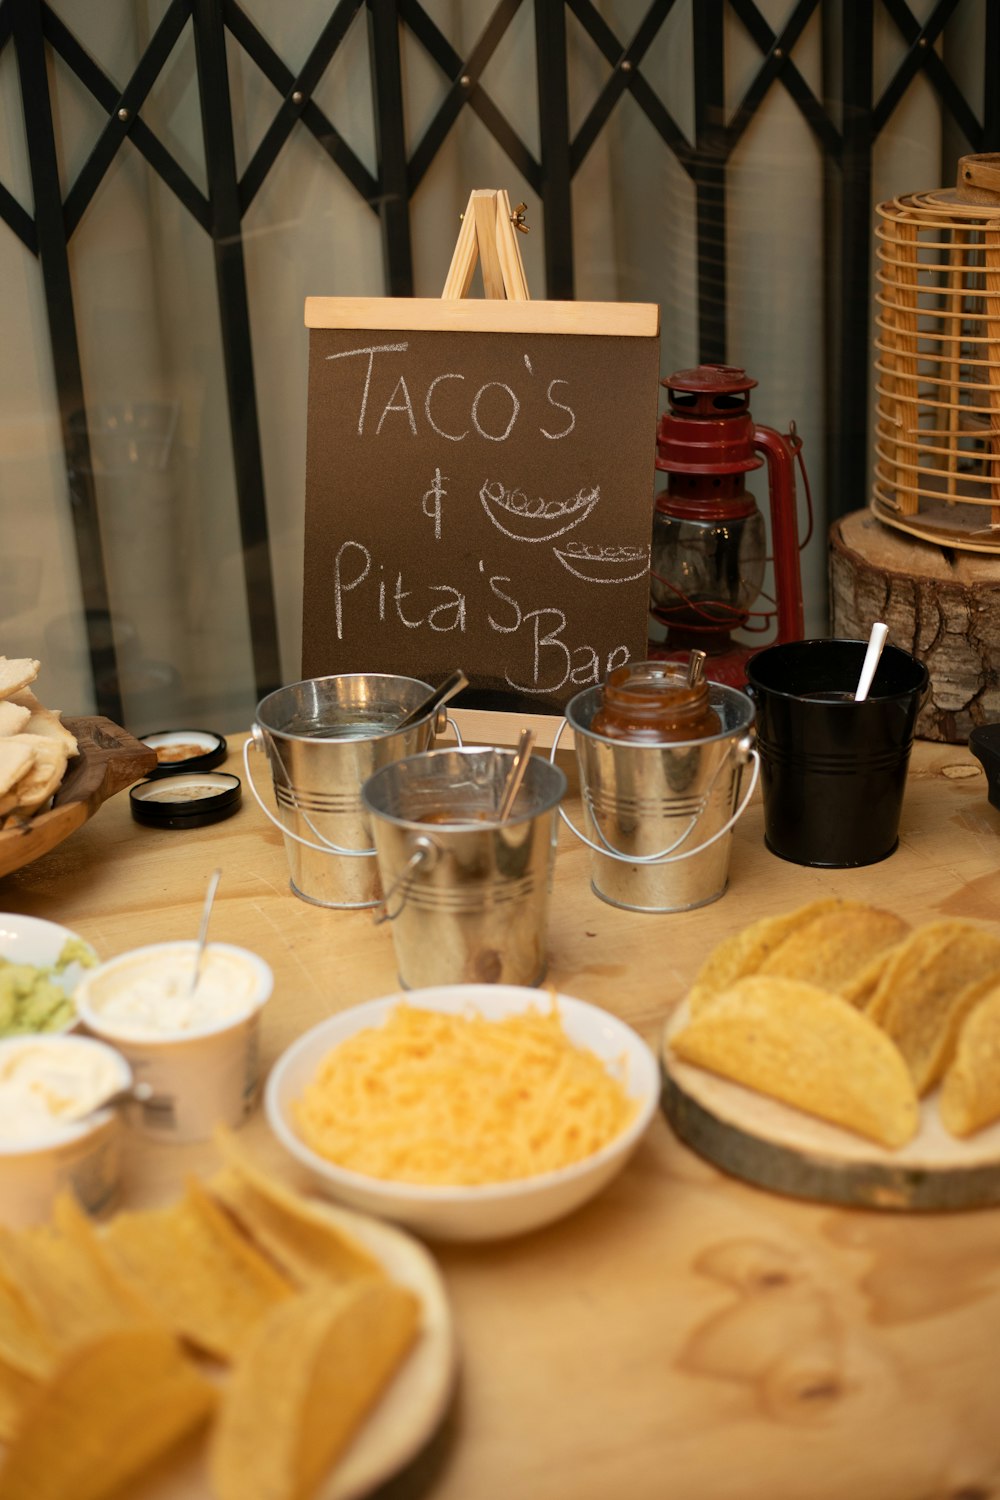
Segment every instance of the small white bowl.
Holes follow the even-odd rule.
[[[593,1155],[568,1167],[509,1182],[479,1186],[426,1186],[380,1180],[342,1168],[313,1152],[297,1134],[291,1108],[313,1078],[324,1056],[357,1031],[380,1025],[398,1003],[452,1014],[476,1011],[493,1021],[546,1004],[546,995],[533,988],[485,984],[445,986],[408,991],[367,1002],[325,1020],[299,1038],[276,1062],[265,1087],[265,1110],[270,1125],[281,1144],[308,1169],[320,1190],[354,1207],[399,1222],[431,1238],[464,1241],[491,1240],[526,1232],[565,1216],[596,1195],[620,1172],[654,1116],[660,1092],[659,1069],[652,1051],[628,1025],[599,1007],[562,995],[555,996],[567,1037],[610,1064],[624,1058],[623,1086],[639,1107],[634,1120],[618,1137]]]
[[[58,1192],[70,1188],[86,1211],[97,1215],[112,1205],[117,1195],[120,1173],[120,1122],[117,1108],[103,1108],[76,1122],[67,1122],[33,1136],[0,1138],[0,1222],[15,1228],[47,1221]],[[11,1054],[26,1048],[58,1051],[62,1060],[68,1048],[86,1060],[99,1060],[108,1070],[110,1090],[126,1089],[133,1081],[129,1064],[114,1049],[95,1039],[61,1033],[35,1033],[0,1039],[0,1067]]]
[[[13,913],[0,913],[0,959],[47,968],[52,967],[58,960],[66,943],[70,941],[82,943],[97,964],[97,955],[91,945],[70,929],[49,921]],[[74,962],[52,980],[71,998],[87,968],[79,962]],[[60,1027],[48,1032],[30,1034],[37,1035],[55,1035],[74,1029],[80,1019],[75,1015]]]

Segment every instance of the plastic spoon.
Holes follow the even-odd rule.
[[[506,821],[511,812],[526,771],[534,738],[534,732],[529,728],[525,728],[521,733],[512,763],[503,789],[498,812],[498,821],[502,823]]]
[[[212,872],[207,890],[197,942],[195,960],[194,971],[189,993],[193,994],[196,990],[205,949],[208,927],[215,895],[221,876],[221,869],[217,869]]]
[[[78,1122],[107,1108],[130,1102],[145,1103],[153,1096],[153,1085],[148,1082],[137,1082],[120,1088],[84,1108],[71,1109],[60,1117],[60,1122]]]
[[[393,726],[392,733],[411,726],[424,718],[430,713],[440,707],[468,685],[468,679],[462,670],[458,669],[449,676],[443,684]]]
[[[854,695],[854,702],[862,702],[867,698],[887,636],[888,628],[885,623],[875,622],[872,627],[857,689]]]

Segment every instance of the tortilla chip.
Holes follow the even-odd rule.
[[[26,1408],[38,1390],[38,1381],[0,1360],[0,1441],[9,1442],[20,1427]],[[2,1481],[0,1481],[0,1493],[2,1493]]]
[[[995,974],[1000,981],[1000,936],[970,922],[951,920],[926,925],[903,943],[887,968],[866,1011],[898,1046],[910,1068],[918,1094],[923,1095],[941,1078],[953,1054],[960,1024],[977,997],[976,987]]]
[[[901,941],[910,931],[909,924],[894,913],[873,907],[845,903],[799,925],[764,960],[756,972],[796,979],[840,993],[874,958]]]
[[[738,982],[704,1009],[670,1043],[678,1057],[892,1148],[903,1146],[916,1133],[919,1122],[918,1100],[905,1063],[896,1047],[875,1024],[837,995],[818,987],[778,977],[752,976]]]
[[[32,1314],[17,1286],[5,1276],[0,1275],[0,1363],[27,1376],[42,1378],[49,1374],[54,1367],[58,1352],[57,1347]]]
[[[939,1103],[940,1116],[947,1130],[955,1136],[966,1137],[1000,1118],[1000,985],[991,982],[970,1011],[960,1029],[954,1057],[944,1076]]]
[[[308,1494],[345,1449],[410,1349],[419,1328],[419,1302],[413,1293],[390,1282],[365,1279],[338,1288],[309,1291],[276,1307],[259,1327],[222,1400],[209,1454],[210,1475],[216,1500],[296,1500]]]
[[[798,928],[827,912],[858,903],[848,903],[836,898],[827,898],[810,903],[793,911],[759,920],[726,939],[712,951],[698,973],[688,995],[688,1002],[692,1015],[698,1013],[703,1006],[739,980],[755,973],[775,949]]]
[[[164,1330],[148,1328],[112,1331],[76,1350],[30,1401],[0,1471],[0,1495],[5,1500],[98,1500],[115,1492],[207,1419],[216,1404],[216,1391],[185,1357],[174,1339]]]
[[[218,1131],[215,1139],[229,1166],[210,1181],[209,1189],[242,1226],[242,1229],[301,1287],[325,1287],[365,1276],[384,1277],[382,1265],[354,1238],[340,1229],[316,1207],[252,1163],[228,1131]]]
[[[61,1351],[88,1342],[112,1329],[145,1325],[155,1322],[151,1309],[116,1274],[97,1249],[93,1228],[69,1193],[58,1199],[55,1212],[58,1223],[16,1231],[0,1230],[0,1271],[17,1286],[31,1315],[45,1337]],[[2,1484],[0,1494],[6,1500]]]
[[[151,1305],[160,1319],[195,1346],[223,1361],[235,1358],[262,1317],[276,1304],[292,1296],[292,1286],[240,1233],[198,1182],[190,1180],[184,1199],[164,1209],[118,1213],[101,1236],[101,1250],[114,1270]]]

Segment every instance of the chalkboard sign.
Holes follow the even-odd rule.
[[[463,706],[557,713],[575,692],[602,681],[613,667],[646,655],[659,352],[656,305],[409,299],[309,298],[305,324],[310,327],[302,676],[364,671],[402,673],[435,683],[462,666],[472,683],[459,701]]]

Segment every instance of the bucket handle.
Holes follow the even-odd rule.
[[[595,853],[606,855],[620,862],[635,865],[665,864],[679,861],[704,851],[730,831],[746,809],[756,788],[760,769],[760,755],[749,736],[744,736],[732,747],[741,757],[741,767],[753,761],[753,770],[749,786],[736,809],[721,829],[695,848],[676,854],[672,852],[689,836],[703,812],[719,774],[729,761],[730,755],[725,756],[717,769],[696,813],[682,834],[664,850],[652,855],[638,856],[623,853],[605,840],[601,846],[588,838],[573,822],[562,806],[557,807],[560,817],[578,839]],[[564,717],[554,736],[549,759],[553,764],[560,739],[567,722]],[[603,841],[604,836],[595,816],[594,822]]]
[[[397,919],[404,909],[408,892],[404,890],[398,905],[394,911],[389,910],[390,899],[400,887],[408,882],[409,877],[422,867],[428,870],[432,869],[441,853],[440,846],[427,836],[418,836],[414,841],[413,850],[406,864],[390,885],[373,917],[373,925],[377,926]]]
[[[291,781],[277,745],[273,745],[275,755],[285,779],[287,789],[292,802],[300,816],[320,842],[315,843],[287,828],[264,803],[256,786],[249,760],[250,748],[265,754],[264,732],[260,724],[255,722],[243,746],[243,759],[246,776],[252,793],[260,809],[269,820],[285,836],[305,847],[320,853],[331,853],[348,857],[361,857],[370,858],[376,854],[375,849],[346,849],[327,840],[297,803]],[[460,748],[463,744],[461,732],[456,722],[447,713],[443,713],[444,724],[452,729]],[[435,723],[435,734],[439,732],[442,715],[440,713]]]

